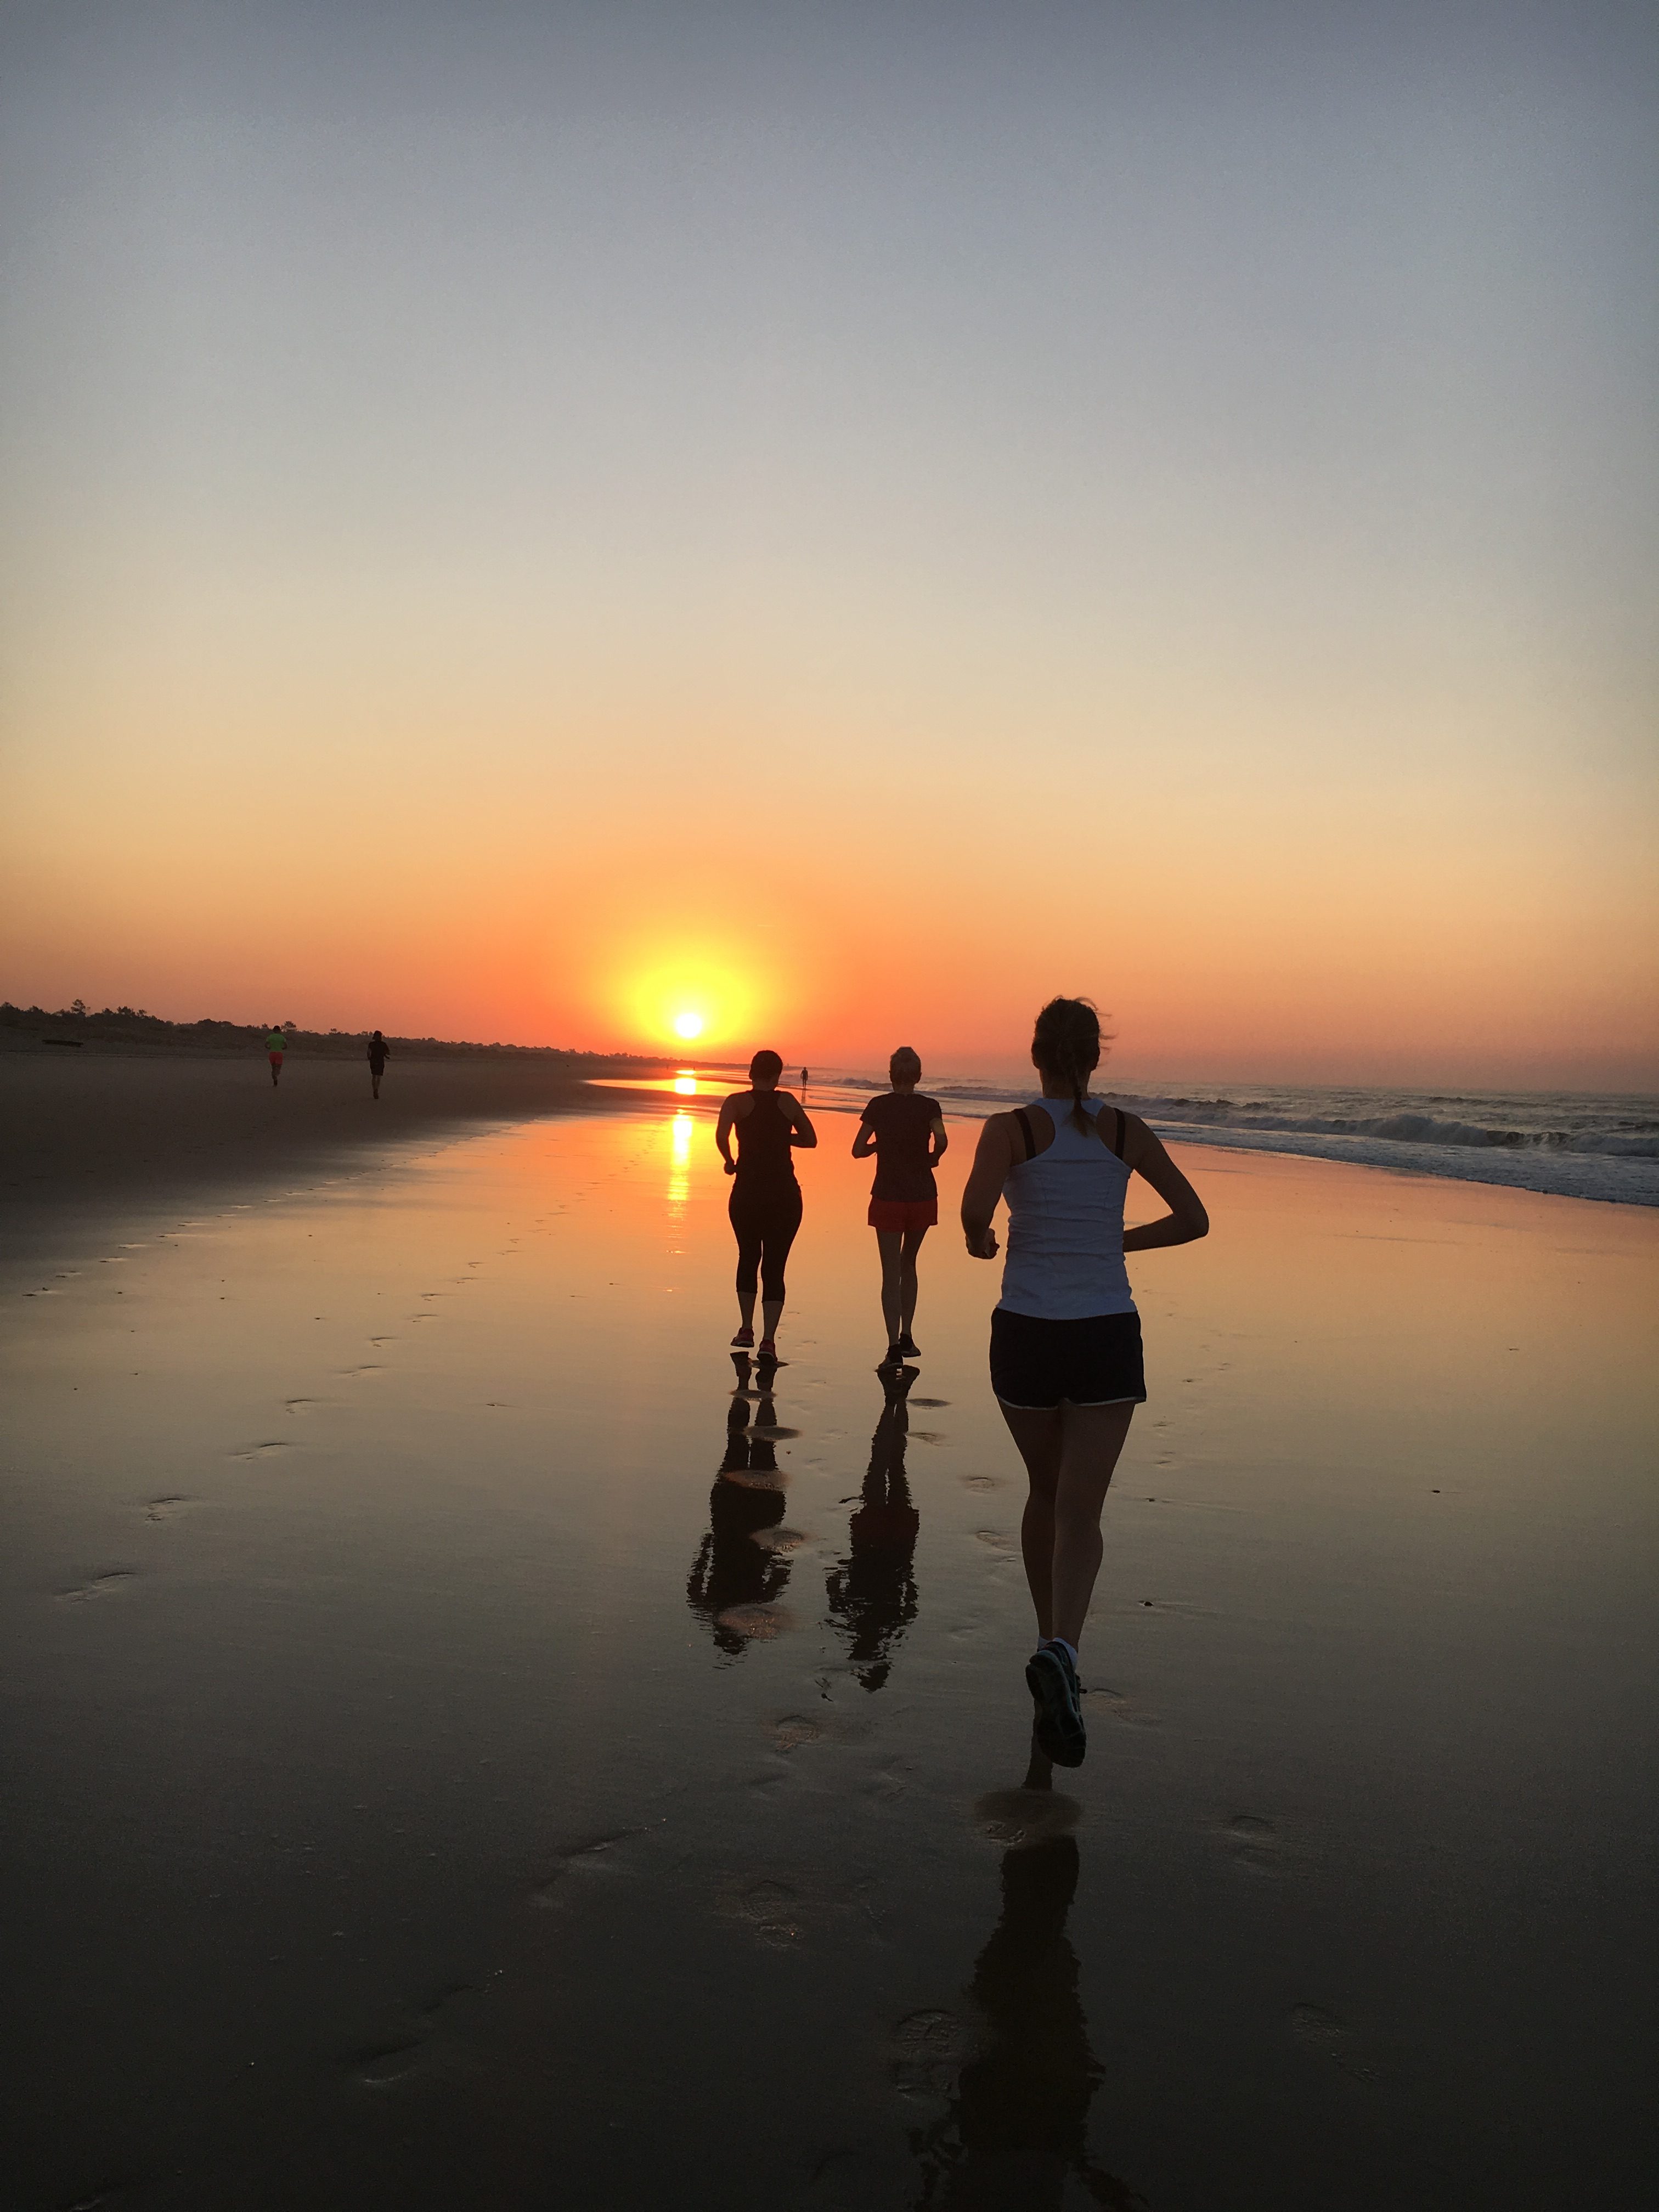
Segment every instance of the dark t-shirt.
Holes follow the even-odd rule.
[[[890,1092],[872,1098],[863,1112],[862,1125],[873,1131],[877,1139],[877,1169],[872,1195],[877,1199],[915,1202],[937,1196],[936,1181],[928,1163],[928,1139],[933,1121],[942,1114],[937,1100],[921,1094]]]
[[[389,1054],[389,1048],[383,1041],[369,1040],[367,1055],[371,1066],[377,1068],[383,1068]]]

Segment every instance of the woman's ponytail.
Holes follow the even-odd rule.
[[[1082,1132],[1091,1133],[1094,1125],[1083,1103],[1090,1079],[1100,1059],[1101,1035],[1098,1016],[1091,1001],[1081,999],[1055,998],[1043,1006],[1036,1021],[1032,1048],[1033,1058],[1042,1070],[1070,1085],[1074,1101],[1069,1119]]]

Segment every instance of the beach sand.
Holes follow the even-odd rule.
[[[279,1086],[272,1086],[263,1054],[126,1052],[98,1047],[82,1052],[15,1049],[0,1052],[0,1268],[39,1254],[58,1263],[99,1246],[106,1218],[172,1218],[181,1198],[194,1207],[333,1176],[373,1149],[467,1125],[515,1123],[532,1115],[601,1108],[609,1097],[550,1060],[424,1056],[395,1059],[375,1101],[365,1060],[288,1055]]]
[[[1650,2203],[1650,1844],[1659,1812],[1653,1673],[1655,1215],[1279,1157],[1185,1152],[1215,1227],[1205,1245],[1133,1260],[1151,1385],[1106,1510],[1106,1558],[1084,1656],[1090,1759],[1051,1794],[1026,1792],[1028,1609],[1017,1548],[1022,1484],[983,1367],[995,1279],[945,1226],[924,1248],[920,1371],[901,1410],[881,1384],[874,1256],[847,1117],[821,1118],[775,1395],[734,1395],[726,1191],[703,1114],[622,1107],[331,1158],[330,1187],[295,1193],[215,1173],[158,1223],[155,1191],[112,1191],[96,1250],[19,1262],[4,1285],[7,1729],[12,2203],[184,2208],[1151,2206],[1158,2212]],[[948,1214],[973,1146],[963,1126],[943,1175]]]

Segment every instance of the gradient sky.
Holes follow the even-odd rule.
[[[5,276],[1,359],[3,996],[529,1042],[653,1046],[674,1006],[696,1001],[729,1050],[774,1040],[790,1060],[870,1062],[903,1036],[939,1070],[1006,1063],[1053,990],[1089,991],[1112,1016],[1121,1068],[1149,1076],[1659,1087],[1655,604],[1659,575],[1659,31],[1647,5],[855,5],[149,4],[13,3],[0,20]]]

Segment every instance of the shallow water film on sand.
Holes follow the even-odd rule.
[[[1647,1849],[1658,1811],[1652,1707],[1654,1215],[1304,1160],[1184,1152],[1215,1224],[1206,1245],[1134,1261],[1151,1388],[1106,1507],[1106,1559],[1083,1656],[1090,1757],[1061,1789],[1030,1790],[1019,1474],[983,1371],[994,1279],[945,1226],[923,1248],[915,1371],[883,1379],[875,1265],[848,1117],[823,1115],[775,1376],[732,1355],[727,1196],[705,1117],[665,1104],[414,1150],[318,1188],[117,1224],[96,1258],[5,1280],[8,1826],[17,2140],[6,2201],[27,2208],[597,2206],[1365,2208],[1646,2203]]]

